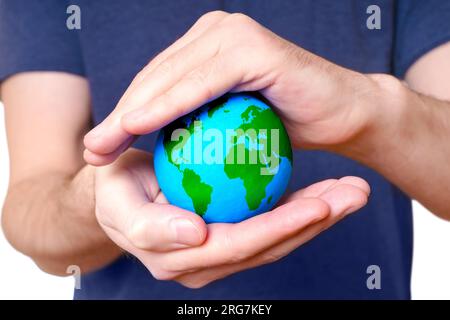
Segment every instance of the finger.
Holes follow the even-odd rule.
[[[179,57],[190,56],[188,51],[194,48],[212,48],[210,52],[218,52],[208,60],[203,59],[211,55],[196,55],[202,58],[196,61],[199,68],[179,68],[185,75],[169,89],[155,99],[146,100],[145,104],[123,115],[122,120],[122,126],[128,132],[134,134],[145,134],[156,130],[183,115],[220,96],[242,84],[253,90],[263,89],[272,84],[279,68],[274,68],[285,56],[275,49],[270,55],[270,64],[262,51],[255,53],[255,47],[268,48],[267,42],[256,42],[249,44],[250,39],[239,39],[240,45],[235,45],[236,32],[248,29],[232,29],[231,17],[225,18],[195,41],[195,46],[182,48],[178,53]],[[247,22],[243,25],[247,28],[257,28],[254,38],[276,38],[270,32],[254,22],[245,18]],[[273,49],[273,45],[269,47]],[[176,78],[180,78],[179,74]]]
[[[359,209],[364,206],[367,200],[368,192],[366,184],[363,179],[352,177],[347,177],[350,179],[340,179],[346,182],[353,182],[353,185],[345,185],[345,183],[341,183],[330,189],[324,192],[323,196],[331,208],[332,214],[325,219],[320,221],[305,228],[296,235],[254,256],[249,259],[239,263],[204,269],[176,277],[175,280],[191,288],[199,288],[211,282],[241,271],[277,261],[284,257],[297,248],[310,240],[339,221],[350,213]],[[353,199],[352,205],[343,206],[339,199],[343,192],[347,194],[347,199],[350,192]],[[322,183],[315,184],[313,189],[334,182],[330,180],[327,180]]]
[[[166,204],[147,203],[147,204],[138,209],[123,211],[119,206],[108,210],[115,211],[114,217],[108,221],[99,219],[103,225],[118,232],[124,236],[133,247],[132,253],[137,249],[148,251],[162,252],[201,245],[205,240],[207,232],[206,226],[202,219],[194,213]]]
[[[319,182],[311,185],[303,189],[297,191],[288,195],[284,200],[284,202],[288,202],[301,197],[318,197],[325,192],[338,184],[349,184],[359,188],[368,194],[370,194],[370,187],[366,181],[361,178],[354,176],[346,176],[339,179],[330,179]]]
[[[168,253],[164,258],[164,265],[170,266],[171,271],[186,271],[195,269],[239,262],[256,254],[295,234],[307,226],[325,218],[329,213],[328,205],[320,199],[299,199],[276,208],[270,212],[257,216],[236,224],[210,224],[208,230],[208,239],[201,247],[188,249],[177,252]]]
[[[340,178],[337,183],[338,184],[346,184],[351,185],[360,189],[369,196],[371,191],[370,184],[369,186],[368,182],[361,178],[356,176],[347,176]]]
[[[133,174],[127,171],[111,172],[103,172],[110,169],[104,166],[99,174],[97,180],[101,181],[101,186],[96,187],[96,197],[103,200],[97,202],[97,217],[101,225],[117,231],[123,235],[135,248],[157,251],[164,251],[200,245],[204,242],[207,230],[204,221],[196,214],[165,203],[153,203],[158,196],[154,196],[154,199],[149,199],[150,193],[145,190],[144,186],[140,186]],[[101,175],[107,175],[109,180],[105,180]]]
[[[116,150],[111,153],[102,155],[97,155],[99,154],[94,153],[87,149],[84,150],[83,156],[86,162],[91,165],[96,166],[101,166],[106,165],[112,162],[118,157],[119,157],[121,153],[130,147],[136,139],[136,137],[134,136],[129,136]]]
[[[361,189],[361,180],[354,185],[350,185],[342,183],[327,191],[321,196],[329,205],[331,209],[331,213],[326,219],[322,220],[315,224],[309,226],[293,237],[281,243],[276,245],[245,262],[245,268],[251,268],[256,266],[273,262],[278,260],[285,256],[303,244],[312,239],[325,230],[331,227],[350,214],[355,212],[364,206],[367,202],[369,194]],[[344,205],[340,197],[354,200]]]
[[[307,187],[288,194],[284,196],[280,199],[279,204],[282,204],[287,203],[300,198],[316,197],[333,185],[339,180],[335,179],[328,179],[313,184]]]
[[[227,92],[244,78],[244,69],[241,63],[236,63],[237,59],[236,54],[230,54],[216,56],[198,68],[190,72],[186,75],[176,84],[162,95],[140,107],[126,114],[122,118],[122,125],[125,130],[131,134],[146,134],[160,128],[183,115],[216,98]]]
[[[206,31],[229,15],[229,14],[223,11],[212,11],[200,17],[188,31],[179,39],[152,59],[148,65],[136,76],[123,96],[121,102],[127,100],[130,96],[134,95],[134,89],[140,85],[145,78],[156,68],[169,57],[171,56],[202,35]],[[123,103],[126,105],[120,107],[130,106],[134,104],[130,103]],[[153,90],[147,90],[151,92]]]
[[[139,249],[155,251],[166,251],[183,248],[199,246],[204,242],[207,234],[207,229],[205,224],[201,217],[196,214],[186,210],[167,204],[147,203],[137,211],[125,226],[124,234],[131,243]]]
[[[226,277],[233,274],[260,266],[278,261],[300,246],[312,239],[328,228],[331,223],[329,219],[325,219],[307,227],[295,236],[248,259],[238,263],[222,265],[216,267],[200,268],[198,270],[188,273],[182,273],[181,275],[175,276],[174,280],[190,288],[200,288],[212,282]]]
[[[136,89],[145,78],[167,58],[197,38],[212,26],[223,18],[228,14],[220,11],[216,11],[205,15],[196,22],[186,34],[152,60],[134,79],[126,91],[113,112],[100,124],[86,135],[84,142],[86,147],[92,152],[101,155],[106,154],[110,154],[130,135],[120,128],[120,116],[130,108],[131,104],[127,103],[128,99],[133,96]],[[158,92],[147,90],[149,97],[156,96]]]
[[[212,39],[213,35],[209,35],[209,39],[203,34],[203,36],[192,41],[179,50],[167,57],[148,72],[142,81],[136,85],[131,94],[124,99],[123,104],[123,111],[129,111],[137,108],[171,88],[177,82],[187,73],[195,69],[218,53],[220,49],[220,44]],[[211,43],[207,46],[204,46],[203,43]],[[221,35],[217,34],[214,36],[218,37]]]

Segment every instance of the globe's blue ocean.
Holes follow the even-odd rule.
[[[246,197],[248,192],[253,192],[253,189],[246,188],[243,179],[227,177],[224,161],[220,163],[206,163],[205,159],[199,163],[182,161],[182,157],[187,154],[180,152],[172,152],[172,162],[169,156],[166,135],[173,133],[163,129],[159,134],[154,153],[154,166],[158,182],[162,191],[170,203],[191,211],[196,211],[195,201],[200,201],[206,210],[200,213],[207,223],[220,222],[238,222],[271,209],[277,202],[285,191],[289,181],[292,169],[292,158],[274,153],[271,155],[279,161],[270,182],[265,186],[265,196],[260,200],[260,204],[255,208],[250,209]],[[185,128],[192,127],[192,120],[202,124],[191,131],[192,134],[185,145],[192,149],[192,158],[194,152],[207,153],[213,158],[217,156],[216,152],[220,152],[216,159],[223,159],[234,145],[227,142],[227,129],[235,130],[244,123],[251,123],[257,112],[247,112],[247,117],[242,116],[250,106],[256,106],[258,114],[270,108],[267,104],[251,95],[241,94],[227,95],[226,101],[218,106],[210,104],[204,106],[195,112],[183,117],[179,123]],[[196,183],[206,190],[211,190],[210,195],[206,196],[196,194],[197,190],[189,190],[183,183],[187,168],[191,170],[201,179],[196,179]],[[234,143],[244,142],[247,149],[260,148],[259,140],[253,141],[240,136]],[[254,175],[249,181],[258,185],[259,175]],[[289,139],[283,127],[279,139]],[[215,140],[207,132],[214,133]],[[223,137],[222,141],[217,141],[219,135]],[[258,139],[261,138],[262,133],[258,133]],[[195,184],[188,187],[195,188]]]

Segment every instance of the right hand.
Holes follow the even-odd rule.
[[[353,149],[361,144],[366,148],[373,140],[366,141],[366,132],[380,131],[380,107],[384,102],[385,92],[372,77],[341,67],[314,54],[280,37],[247,16],[215,11],[202,16],[186,34],[154,58],[135,77],[113,111],[83,138],[86,148],[84,155],[85,161],[93,165],[104,165],[112,162],[131,145],[135,136],[154,132],[183,115],[228,92],[258,91],[271,103],[283,122],[294,148],[309,147],[337,151],[348,145]],[[378,78],[393,84],[399,81],[379,74]]]
[[[339,180],[332,179],[320,182],[287,196],[274,210],[235,224],[219,223],[206,225],[200,216],[192,212],[170,205],[160,190],[153,171],[152,156],[148,153],[131,148],[112,164],[96,169],[96,216],[101,226],[112,240],[119,246],[139,259],[157,280],[174,280],[188,287],[197,288],[234,273],[278,260],[309,240],[347,215],[365,205],[370,191],[368,185],[364,180],[354,177],[346,177]]]

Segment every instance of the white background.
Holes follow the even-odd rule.
[[[450,299],[450,224],[439,219],[434,216],[418,204],[414,202],[414,255],[412,285],[413,299]],[[37,268],[30,259],[14,250],[7,242],[0,230],[0,299],[72,299],[74,281],[72,277],[62,278],[47,275]],[[3,108],[0,102],[0,207],[7,189],[8,167],[7,148],[4,130]]]

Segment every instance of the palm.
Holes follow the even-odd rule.
[[[119,246],[136,256],[152,273],[157,279],[174,279],[190,287],[200,286],[232,273],[274,261],[284,256],[345,216],[366,204],[369,189],[367,182],[355,177],[348,177],[337,180],[332,179],[320,182],[298,191],[284,198],[274,210],[235,224],[219,223],[206,225],[198,215],[169,204],[159,188],[151,165],[152,159],[151,155],[143,151],[130,150],[112,165],[100,170],[97,179],[97,215],[102,226],[108,234]],[[181,245],[169,237],[168,225],[173,218],[189,219],[199,231],[198,236],[190,245]]]

